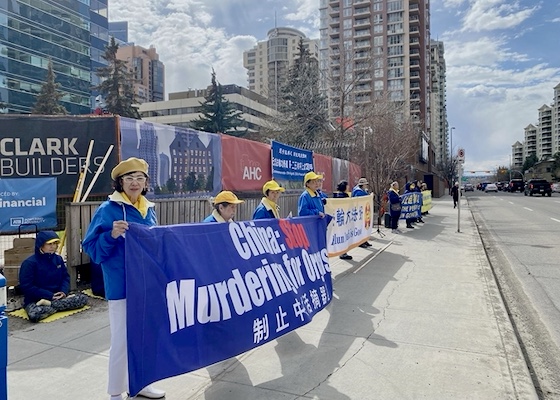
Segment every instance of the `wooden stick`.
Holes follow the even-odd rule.
[[[110,145],[103,159],[94,176],[83,197],[82,198],[79,202],[85,202],[87,198],[98,178],[111,152],[114,147],[114,145]]]

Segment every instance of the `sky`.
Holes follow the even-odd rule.
[[[454,127],[452,140],[455,154],[462,147],[465,151],[464,171],[484,171],[510,165],[511,146],[517,141],[524,142],[524,127],[538,123],[538,110],[543,104],[552,104],[554,87],[560,83],[560,2],[551,0],[430,0],[430,38],[444,42],[447,71],[447,108],[449,125]],[[209,85],[212,67],[220,83],[247,86],[247,78],[243,63],[243,51],[251,49],[257,42],[267,39],[267,32],[275,26],[297,28],[311,38],[319,38],[318,0],[109,0],[109,21],[129,21],[129,41],[144,47],[154,45],[166,69],[166,93],[205,88]]]

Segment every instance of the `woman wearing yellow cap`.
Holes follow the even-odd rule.
[[[323,176],[319,175],[312,171],[305,174],[304,179],[305,190],[303,192],[300,196],[298,202],[298,216],[318,215],[324,218],[324,205],[321,197],[318,191],[320,188],[322,182]]]
[[[157,221],[154,204],[144,197],[148,189],[148,163],[142,159],[132,157],[119,163],[111,172],[111,176],[115,190],[103,204],[96,210],[82,244],[84,250],[96,264],[101,264],[104,280],[106,297],[108,300],[111,337],[111,345],[109,353],[109,368],[108,391],[111,400],[123,399],[121,394],[128,391],[126,312],[126,289],[124,251],[125,246],[124,237],[130,222],[151,226],[157,225]],[[165,392],[149,385],[138,394],[148,398],[157,399],[165,397]]]
[[[235,215],[238,204],[244,203],[244,201],[237,198],[237,197],[233,192],[229,191],[222,191],[215,197],[213,201],[213,205],[214,209],[211,214],[204,219],[203,222],[232,222]]]
[[[263,186],[263,193],[265,197],[263,197],[260,203],[255,210],[252,218],[255,219],[280,218],[279,211],[279,207],[277,203],[280,195],[285,189],[279,185],[276,181],[272,180],[267,182]]]

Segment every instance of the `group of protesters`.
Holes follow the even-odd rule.
[[[402,198],[399,194],[399,183],[395,181],[391,183],[390,188],[387,194],[392,233],[398,234],[403,232],[398,228],[398,222],[400,218],[402,206],[401,207]],[[427,189],[427,185],[421,181],[413,181],[411,182],[407,182],[405,186],[405,190],[404,194],[407,194],[415,192],[421,192]],[[420,213],[419,217],[406,218],[406,228],[410,229],[414,229],[413,223],[425,223]]]
[[[148,190],[148,163],[144,160],[132,157],[119,163],[110,173],[115,191],[96,210],[82,244],[83,249],[95,264],[101,264],[106,297],[108,301],[111,341],[108,374],[108,393],[111,400],[123,399],[123,394],[129,391],[128,376],[126,310],[125,244],[124,238],[131,222],[154,227],[157,223],[154,204],[145,197]],[[26,293],[26,310],[35,322],[59,309],[82,307],[87,301],[82,295],[68,296],[69,278],[64,264],[55,253],[58,238],[54,232],[38,235],[35,258],[27,263],[23,271],[28,274],[37,263],[57,281],[44,290]],[[305,174],[303,182],[304,189],[298,200],[298,216],[316,215],[325,217],[326,194],[321,189],[323,176],[311,171]],[[221,191],[212,201],[213,210],[202,222],[232,222],[238,205],[244,202],[231,191]],[[281,193],[285,191],[276,181],[272,180],[265,183],[262,189],[263,197],[253,213],[253,219],[280,218],[278,200]],[[393,182],[387,194],[393,233],[399,233],[398,227],[401,205],[398,182]],[[344,180],[338,184],[334,198],[368,196],[368,180],[362,176],[350,192],[348,182]],[[149,385],[140,391],[140,396],[156,399],[165,397],[164,391]],[[406,192],[421,190],[419,182],[412,182],[406,186]],[[344,252],[339,258],[349,260],[353,257]],[[371,247],[370,243],[366,241],[360,247]],[[407,227],[412,227],[413,221],[407,220]],[[416,222],[423,222],[420,217]]]

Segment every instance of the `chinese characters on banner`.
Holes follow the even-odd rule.
[[[325,207],[326,213],[333,216],[333,221],[328,225],[327,236],[327,248],[329,256],[333,257],[342,254],[366,241],[371,235],[373,224],[373,194],[366,196],[346,198],[328,198]]]
[[[192,224],[152,227],[131,224],[126,236],[127,328],[128,336],[129,376],[131,394],[136,394],[149,383],[198,369],[242,353],[279,337],[306,324],[329,303],[332,297],[332,283],[326,244],[326,232],[330,217],[312,216],[277,220],[262,220],[226,223]]]
[[[280,180],[299,181],[300,183],[303,179],[305,174],[313,169],[313,152],[286,145],[272,140],[271,148],[272,154],[272,173],[273,179]]]

